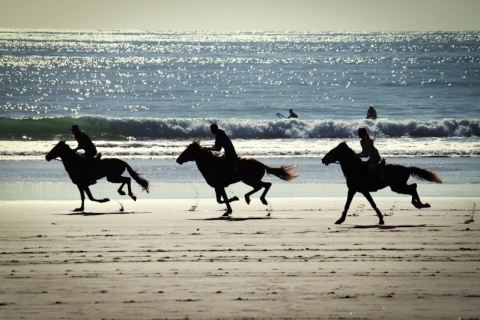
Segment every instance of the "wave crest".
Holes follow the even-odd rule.
[[[14,118],[0,117],[0,140],[37,140],[66,139],[71,137],[70,128],[74,123],[78,125],[93,138],[107,140],[129,140],[136,139],[147,140],[170,139],[190,139],[212,137],[209,129],[210,123],[216,123],[232,137],[240,139],[286,139],[290,138],[299,139],[336,138],[344,139],[356,137],[358,127],[366,127],[370,134],[377,137],[410,137],[414,138],[473,137],[480,137],[480,120],[457,120],[451,119],[424,121],[414,120],[395,121],[386,119],[373,121],[369,120],[349,121],[325,120],[278,120],[270,121],[235,119],[223,120],[212,118],[174,118],[170,119],[150,118],[112,118],[92,116],[80,117],[26,118]]]

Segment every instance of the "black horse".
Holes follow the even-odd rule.
[[[117,192],[121,195],[126,195],[122,189],[126,183],[128,187],[128,195],[136,202],[136,197],[131,190],[131,178],[121,176],[126,169],[134,180],[141,186],[143,190],[149,192],[149,182],[143,178],[125,162],[119,159],[114,158],[96,159],[85,159],[69,147],[64,141],[60,141],[46,156],[47,161],[60,157],[68,174],[73,183],[77,185],[81,196],[81,206],[73,211],[84,211],[85,192],[91,201],[95,201],[101,203],[110,201],[108,198],[102,199],[95,199],[92,195],[89,186],[97,182],[96,180],[106,177],[109,182],[114,183],[122,183]]]
[[[441,179],[434,173],[426,170],[415,167],[407,167],[396,164],[390,164],[383,166],[384,177],[381,181],[374,185],[370,183],[368,175],[368,166],[367,162],[363,162],[347,144],[343,142],[326,154],[322,160],[323,164],[328,165],[334,162],[339,162],[346,180],[348,191],[348,195],[344,210],[340,219],[336,221],[336,225],[344,222],[351,202],[356,192],[362,193],[369,202],[379,217],[379,224],[384,224],[383,217],[369,192],[374,191],[390,186],[391,190],[397,193],[404,194],[412,195],[412,203],[417,209],[431,207],[428,203],[422,203],[417,192],[417,184],[408,185],[407,181],[411,175],[418,179],[436,183],[442,183]]]
[[[236,196],[229,199],[226,194],[225,188],[230,185],[241,181],[255,189],[245,194],[245,201],[249,204],[251,195],[263,188],[265,190],[260,197],[261,202],[266,205],[268,204],[265,197],[268,191],[271,186],[271,182],[264,182],[261,180],[265,174],[272,174],[285,181],[289,181],[297,177],[292,166],[282,166],[278,168],[270,167],[252,158],[241,159],[238,164],[238,170],[235,174],[227,173],[228,169],[223,167],[222,158],[214,154],[200,145],[199,141],[193,141],[182,153],[177,159],[177,163],[182,164],[189,161],[195,161],[200,171],[209,185],[215,189],[217,202],[226,204],[227,210],[223,216],[229,216],[233,212],[229,202],[240,200]]]

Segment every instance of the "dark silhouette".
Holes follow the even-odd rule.
[[[290,119],[291,118],[296,118],[294,119],[298,118],[298,116],[295,112],[294,113],[292,109],[289,109],[289,114],[288,118]]]
[[[95,146],[91,140],[88,135],[80,130],[78,125],[73,125],[70,130],[71,130],[75,138],[78,143],[78,145],[74,150],[75,152],[79,150],[84,150],[84,152],[83,156],[88,159],[92,159],[97,155],[97,151]]]
[[[131,181],[130,177],[125,177],[121,176],[126,169],[134,179],[145,191],[149,192],[149,182],[143,178],[125,162],[119,159],[113,158],[105,158],[93,163],[88,161],[73,150],[63,141],[60,141],[45,157],[47,161],[60,157],[69,176],[73,183],[77,185],[81,196],[81,206],[73,211],[84,211],[85,192],[91,201],[102,202],[108,202],[109,198],[101,199],[94,199],[89,189],[90,185],[96,183],[96,180],[106,177],[109,182],[114,183],[122,183],[117,192],[121,195],[126,195],[122,188],[126,183],[128,187],[128,195],[136,202],[136,197],[131,190]]]
[[[323,158],[322,163],[327,165],[334,162],[339,162],[346,180],[348,191],[348,195],[344,210],[340,219],[336,221],[336,225],[344,222],[351,202],[356,192],[362,193],[369,202],[379,218],[379,224],[384,224],[383,215],[377,207],[370,193],[370,191],[375,191],[389,186],[394,193],[407,194],[412,196],[412,204],[418,209],[430,207],[428,203],[423,204],[420,199],[416,190],[417,184],[406,185],[410,175],[418,179],[438,183],[442,183],[441,179],[434,173],[426,170],[415,167],[407,167],[396,164],[391,164],[385,165],[384,172],[384,178],[381,184],[377,186],[372,190],[368,178],[368,168],[366,163],[361,160],[347,144],[343,142],[326,154]]]
[[[218,128],[217,124],[212,124],[210,127],[211,132],[215,135],[215,143],[213,147],[207,148],[207,150],[216,151],[220,151],[223,147],[224,151],[224,156],[221,165],[224,166],[229,174],[234,174],[237,170],[238,156],[232,143],[230,139],[223,130]]]
[[[233,212],[229,202],[240,200],[236,197],[228,199],[226,193],[225,188],[240,181],[254,188],[252,191],[245,194],[245,201],[249,204],[251,195],[263,188],[265,189],[260,198],[261,202],[266,205],[268,204],[265,197],[272,183],[260,181],[265,173],[272,174],[285,181],[289,181],[297,177],[293,170],[293,166],[282,166],[278,168],[272,168],[252,158],[240,159],[237,172],[233,175],[226,175],[221,165],[222,157],[219,157],[200,145],[199,141],[194,141],[183,151],[177,159],[177,163],[182,164],[189,161],[195,161],[199,170],[202,174],[208,184],[215,189],[217,202],[221,204],[225,202],[227,209],[223,216],[229,216]]]
[[[377,113],[373,106],[371,105],[367,111],[367,117],[365,118],[370,119],[377,119]]]
[[[357,155],[360,157],[365,157],[369,158],[368,162],[368,172],[372,181],[374,178],[378,178],[378,180],[382,180],[383,176],[383,166],[379,166],[381,159],[378,151],[374,145],[374,140],[370,137],[365,128],[358,128],[358,135],[361,139],[360,143],[363,150]],[[378,177],[374,177],[373,174],[378,167],[380,173]]]

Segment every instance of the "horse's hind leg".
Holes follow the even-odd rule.
[[[243,181],[244,183],[253,187],[254,189],[246,194],[245,195],[245,200],[248,205],[251,201],[250,196],[253,194],[257,192],[263,188],[265,189],[261,196],[260,197],[261,202],[266,205],[268,205],[268,202],[267,202],[265,197],[272,184],[268,182],[265,182],[259,181],[256,183],[250,183],[246,181]]]
[[[384,224],[383,216],[379,209],[377,207],[370,193],[368,192],[363,193],[363,194],[365,197],[367,199],[374,210],[376,212],[379,219],[379,224],[382,225]]]
[[[264,187],[264,191],[261,196],[260,199],[263,204],[266,205],[268,204],[265,197],[269,190],[272,184],[268,182],[262,182],[262,186]]]
[[[259,191],[259,190],[263,187],[259,185],[255,185],[253,190],[245,194],[245,200],[248,205],[251,201],[250,196],[255,193]]]
[[[429,206],[431,205],[427,203],[423,204],[421,201],[417,192],[417,184],[413,183],[415,184],[407,185],[408,184],[402,185],[393,185],[391,186],[391,190],[397,193],[403,194],[407,194],[412,196],[412,200],[411,203],[418,209],[431,207]]]
[[[92,194],[89,188],[87,187],[84,188],[85,192],[90,200],[93,201],[102,203],[110,201],[111,200],[107,198],[101,199],[95,199]]]
[[[121,184],[118,190],[117,190],[120,195],[125,195],[125,192],[122,190],[126,183],[128,190],[128,195],[135,201],[136,201],[136,197],[133,193],[131,189],[131,178],[127,177],[119,176],[107,176],[107,181],[111,182],[112,183],[121,183]]]

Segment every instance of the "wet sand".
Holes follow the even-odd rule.
[[[153,319],[270,318],[373,319],[467,319],[480,317],[480,230],[476,213],[480,198],[424,198],[433,208],[416,210],[406,197],[378,197],[377,204],[385,215],[385,226],[377,226],[377,218],[363,197],[354,198],[346,223],[335,226],[344,204],[345,198],[271,198],[269,206],[264,206],[255,198],[249,207],[243,201],[234,203],[233,219],[220,219],[223,207],[210,199],[155,200],[121,201],[125,211],[120,211],[120,203],[114,201],[104,204],[86,203],[86,212],[80,213],[70,212],[80,201],[0,201],[0,319]]]

